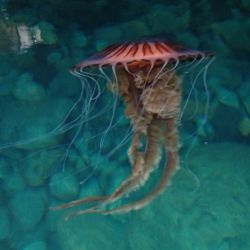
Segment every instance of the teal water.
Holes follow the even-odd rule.
[[[250,91],[249,78],[250,2],[246,0],[238,1],[226,1],[222,4],[216,1],[133,1],[112,1],[108,0],[90,1],[28,1],[0,0],[0,202],[0,250],[97,250],[101,249],[190,250],[250,250]],[[178,128],[180,135],[180,170],[171,178],[171,183],[162,194],[145,208],[125,214],[106,215],[94,214],[78,216],[65,222],[65,218],[70,212],[87,208],[83,206],[55,211],[51,208],[73,200],[93,195],[108,195],[129,175],[131,168],[127,154],[133,133],[129,119],[123,114],[126,107],[121,98],[114,94],[103,76],[85,81],[69,73],[69,68],[111,44],[148,38],[170,39],[190,48],[214,52],[217,57],[204,75],[204,65],[193,71],[182,71],[183,82],[182,115]],[[162,161],[159,169],[152,173],[147,184],[142,189],[108,207],[110,209],[139,199],[151,191],[162,175]],[[98,70],[90,73],[101,75]],[[106,73],[111,77],[111,70]]]

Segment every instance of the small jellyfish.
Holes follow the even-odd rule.
[[[81,204],[94,204],[88,208],[71,213],[67,218],[78,215],[93,213],[107,214],[124,213],[143,208],[164,191],[165,187],[170,183],[171,177],[179,167],[179,140],[178,127],[182,113],[181,109],[182,89],[182,76],[186,71],[190,71],[202,64],[204,65],[195,76],[192,85],[193,88],[197,78],[201,73],[205,79],[206,72],[214,57],[212,53],[204,52],[185,48],[175,43],[164,40],[146,40],[137,42],[129,42],[113,45],[107,48],[86,60],[74,66],[71,72],[81,78],[83,84],[90,80],[96,84],[94,88],[99,88],[99,84],[96,78],[97,74],[91,73],[91,69],[95,68],[99,71],[98,75],[107,80],[110,84],[110,88],[113,93],[121,97],[125,105],[125,116],[129,119],[132,126],[132,130],[131,143],[128,150],[128,156],[131,167],[131,174],[111,194],[104,196],[93,196],[87,197],[64,204],[54,208],[55,210],[77,206]],[[162,159],[165,160],[163,172],[157,184],[145,197],[130,203],[124,204],[107,210],[106,206],[127,196],[145,184],[153,170],[157,169]],[[181,69],[183,73],[178,73]]]

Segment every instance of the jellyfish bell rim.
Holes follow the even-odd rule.
[[[207,57],[215,57],[215,54],[213,52],[190,49],[178,44],[171,41],[165,40],[144,40],[139,42],[128,42],[117,44],[113,44],[98,52],[94,55],[71,67],[69,71],[81,70],[85,68],[98,67],[119,66],[132,65],[132,64],[140,66],[141,62],[146,65],[151,65],[157,62],[157,65],[164,64],[170,61],[176,61],[180,62],[198,60]]]

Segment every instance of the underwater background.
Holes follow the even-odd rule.
[[[156,0],[120,1],[102,0],[90,1],[70,0],[41,1],[31,0],[0,0],[0,250],[103,250],[120,249],[133,250],[137,249],[152,250],[250,250],[250,45],[250,0],[227,0],[222,2],[213,0],[189,1]],[[108,114],[95,117],[85,124],[83,120],[77,120],[87,99],[77,103],[81,89],[81,81],[68,72],[70,67],[113,43],[138,40],[146,38],[157,38],[170,39],[190,48],[214,52],[217,58],[209,68],[206,76],[210,101],[208,115],[205,111],[206,94],[203,87],[197,84],[194,96],[189,99],[179,128],[181,144],[180,153],[181,157],[180,168],[163,194],[144,209],[126,214],[107,216],[95,214],[79,216],[66,221],[67,210],[54,211],[50,208],[78,198],[96,194],[108,194],[124,180],[131,170],[127,158],[128,143],[123,144],[114,153],[110,153],[121,141],[121,134],[126,133],[129,122],[123,115],[124,105],[120,100],[117,109],[117,127],[105,136],[101,153],[95,136],[108,126]],[[107,90],[90,114],[95,114],[106,103],[110,102],[110,95]],[[152,181],[156,183],[161,172],[152,174]],[[184,86],[184,100],[191,86]],[[152,182],[142,192],[150,190]]]

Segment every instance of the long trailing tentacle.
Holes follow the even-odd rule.
[[[178,166],[179,162],[178,153],[176,152],[168,152],[168,160],[163,174],[159,183],[154,190],[145,197],[144,198],[133,203],[130,203],[120,207],[109,210],[104,210],[97,206],[84,210],[82,210],[75,212],[71,213],[64,218],[67,220],[78,215],[89,214],[95,214],[93,213],[100,214],[109,215],[129,212],[133,210],[137,210],[141,209],[146,206],[156,198],[164,191],[165,187],[169,184],[171,177],[175,172]]]
[[[167,161],[160,181],[153,191],[148,194],[144,198],[132,203],[126,204],[117,208],[109,210],[102,209],[100,206],[94,206],[88,209],[78,211],[70,213],[65,219],[68,220],[68,219],[79,215],[88,214],[100,214],[109,215],[129,212],[133,210],[138,210],[146,206],[162,193],[167,185],[170,183],[171,177],[176,171],[179,165],[178,146],[178,133],[176,127],[176,119],[169,119],[167,125],[165,141],[165,149],[167,156]]]
[[[110,195],[106,196],[93,196],[81,199],[64,204],[57,207],[51,209],[55,210],[72,207],[92,202],[101,202],[101,205],[104,205],[113,202],[122,197],[129,194],[134,191],[140,186],[144,184],[148,178],[150,173],[154,168],[157,164],[160,158],[158,140],[159,135],[160,131],[158,128],[157,122],[153,122],[148,129],[148,140],[147,147],[145,153],[138,152],[139,143],[141,142],[138,141],[140,134],[135,134],[133,142],[130,148],[131,154],[133,154],[132,158],[134,158],[132,166],[133,166],[131,175]]]

